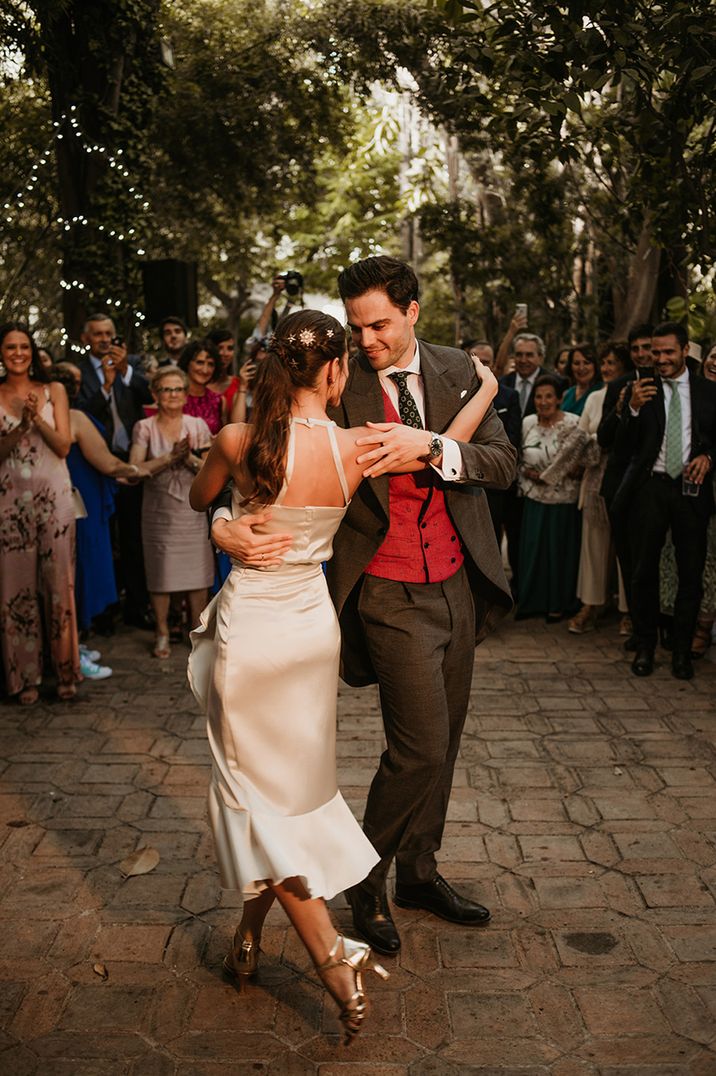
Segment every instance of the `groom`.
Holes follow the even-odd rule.
[[[334,539],[334,553],[326,574],[342,630],[342,677],[354,687],[378,682],[387,744],[369,792],[363,827],[382,859],[366,879],[347,893],[357,929],[379,953],[397,954],[401,942],[386,900],[386,877],[393,858],[396,862],[395,902],[399,907],[425,909],[452,922],[477,926],[490,920],[489,910],[457,893],[438,873],[435,856],[440,847],[459,744],[468,706],[476,643],[512,605],[483,488],[508,488],[514,478],[515,452],[491,407],[469,443],[458,443],[438,436],[478,386],[472,361],[465,352],[416,341],[415,327],[419,314],[418,280],[409,265],[383,255],[354,263],[340,274],[338,282],[357,354],[334,419],[343,426],[360,426],[369,421],[403,423],[398,435],[410,444],[421,438],[431,467],[414,475],[383,476],[362,482]],[[252,534],[251,554],[277,556],[276,538]]]

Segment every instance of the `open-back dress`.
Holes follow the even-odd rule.
[[[209,807],[222,886],[242,891],[246,900],[259,895],[268,883],[298,876],[313,897],[328,898],[363,879],[379,859],[337,788],[335,748],[340,631],[321,565],[332,555],[332,539],[344,516],[350,498],[333,422],[294,417],[290,428],[285,482],[261,533],[292,533],[293,543],[280,566],[265,570],[236,563],[218,594],[206,608],[192,637],[189,678],[192,690],[207,715],[208,738],[213,760]],[[294,469],[296,423],[310,427],[312,436],[328,437],[345,502],[344,507],[320,506],[291,507],[283,504]],[[234,488],[232,510],[235,518],[245,513],[240,492]]]

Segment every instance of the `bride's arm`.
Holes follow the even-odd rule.
[[[359,446],[373,444],[379,446],[358,457],[356,462],[366,467],[363,472],[364,477],[376,477],[385,473],[405,473],[425,469],[429,464],[440,465],[441,457],[428,461],[427,457],[432,433],[423,429],[417,429],[397,423],[367,423],[373,433],[358,438],[356,442]],[[440,436],[456,441],[469,442],[485,416],[498,389],[498,383],[493,373],[473,356],[476,371],[481,383],[477,392],[469,399]]]
[[[242,424],[229,424],[222,428],[214,440],[203,465],[192,484],[189,497],[190,507],[199,512],[207,510],[229,480],[242,460],[248,444],[248,425]]]

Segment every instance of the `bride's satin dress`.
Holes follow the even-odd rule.
[[[204,611],[192,638],[188,677],[195,696],[206,713],[209,744],[214,762],[208,802],[222,886],[242,891],[246,899],[259,895],[268,883],[298,876],[313,897],[330,897],[365,878],[379,858],[337,789],[335,751],[337,690],[340,648],[339,626],[320,565],[332,555],[332,539],[347,509],[348,489],[332,422],[294,418],[290,429],[285,485],[271,510],[272,518],[260,532],[292,533],[293,544],[279,568],[261,570],[235,562],[223,587]],[[314,437],[327,435],[346,503],[344,507],[289,507],[282,504],[294,469],[296,422],[309,426]],[[235,489],[232,507],[234,518],[245,513]]]

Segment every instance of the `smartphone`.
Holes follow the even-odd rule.
[[[689,497],[695,497],[699,495],[701,485],[690,480],[685,473],[682,476],[682,495]]]
[[[528,315],[528,303],[517,303],[515,309],[515,314],[523,316],[526,319]]]
[[[122,346],[124,342],[123,337],[118,335],[113,337],[111,341],[112,345],[117,347]]]

